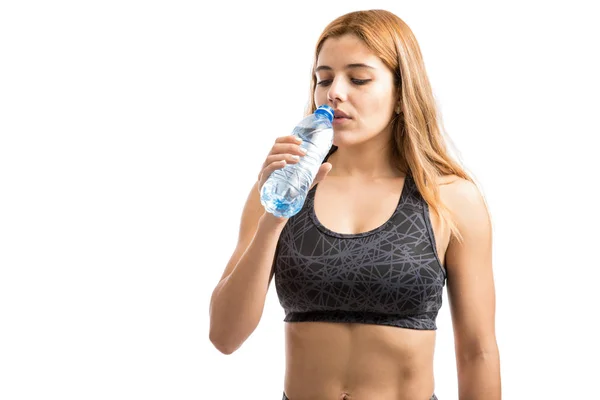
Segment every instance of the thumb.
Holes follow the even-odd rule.
[[[332,164],[328,162],[326,162],[321,165],[313,182],[311,188],[318,183],[324,179],[331,170],[332,168]]]

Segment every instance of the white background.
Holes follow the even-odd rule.
[[[494,267],[497,290],[497,329],[505,399],[551,399],[600,398],[596,383],[600,375],[598,335],[598,176],[597,157],[600,29],[590,1],[537,2],[309,1],[269,4],[262,2],[122,1],[5,1],[0,8],[0,399],[281,399],[284,369],[283,315],[272,284],[261,324],[240,350],[229,356],[221,355],[208,341],[208,301],[235,244],[242,206],[275,137],[290,133],[307,104],[313,47],[325,24],[343,13],[364,8],[386,8],[406,20],[419,41],[445,126],[468,170],[473,173],[487,198],[494,223]],[[435,364],[436,392],[441,400],[457,399],[457,379],[447,296],[439,316]]]

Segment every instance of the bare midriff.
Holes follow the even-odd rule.
[[[290,400],[419,400],[429,400],[434,390],[433,360],[435,345],[435,331],[419,330],[377,325],[315,322],[295,322],[286,324],[286,368],[284,388],[285,393]]]

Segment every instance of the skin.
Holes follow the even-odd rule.
[[[314,94],[316,105],[327,104],[351,117],[334,123],[334,142],[339,148],[321,167],[313,185],[318,184],[315,196],[315,213],[322,224],[331,230],[342,233],[359,233],[381,226],[393,214],[406,176],[393,165],[390,145],[391,133],[390,126],[397,104],[392,72],[356,36],[346,35],[325,40],[317,61],[317,87]],[[436,332],[375,325],[315,322],[286,323],[286,365],[284,389],[290,400],[323,400],[340,399],[363,400],[402,400],[429,399],[434,391],[433,362]],[[454,176],[445,176],[439,180],[441,198],[453,213],[464,238],[461,245],[432,213],[431,217],[438,255],[448,274],[447,290],[454,331],[460,400],[481,399],[500,400],[499,358],[495,335],[495,296],[491,258],[491,226],[484,200],[474,184]],[[271,266],[277,240],[288,219],[275,217],[265,212],[259,200],[259,189],[273,170],[295,162],[303,155],[297,141],[291,136],[284,136],[277,139],[249,196],[242,216],[238,244],[211,298],[211,341],[222,353],[229,354],[238,349],[259,323],[268,287],[272,278]],[[355,64],[365,64],[370,67],[347,67]]]

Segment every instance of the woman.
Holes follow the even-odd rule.
[[[275,217],[265,212],[259,201],[259,190],[271,172],[303,157],[300,145],[291,135],[276,139],[244,208],[237,246],[210,300],[210,340],[222,352],[228,355],[240,347],[259,324],[270,280],[275,275],[277,293],[286,314],[286,369],[283,398],[294,400],[398,400],[435,399],[433,368],[436,321],[446,280],[454,330],[460,399],[501,399],[499,357],[495,334],[495,299],[491,257],[492,240],[489,217],[483,198],[470,177],[446,152],[432,92],[417,42],[408,26],[395,15],[382,9],[349,13],[333,21],[323,32],[316,46],[310,113],[319,105],[327,104],[334,108],[334,146],[322,165],[301,211],[289,219]]]

